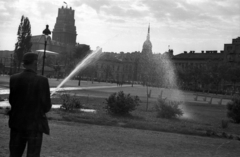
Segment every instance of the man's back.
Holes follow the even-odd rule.
[[[41,148],[43,137],[43,133],[48,134],[50,131],[45,113],[49,111],[51,108],[50,90],[49,87],[48,79],[42,76],[38,76],[36,73],[37,69],[37,63],[38,55],[34,53],[29,52],[24,54],[23,59],[23,67],[26,69],[21,73],[11,76],[10,81],[10,87],[9,102],[11,106],[11,109],[9,113],[10,140],[9,142],[10,156],[13,157],[17,156],[18,157],[22,156],[27,144],[27,156],[40,157]]]
[[[49,111],[51,107],[50,93],[49,86],[47,78],[40,76],[39,76],[33,71],[28,69],[21,73],[14,75],[10,78],[10,91],[9,100],[11,107],[10,117],[9,122],[9,126],[10,128],[14,128],[20,130],[32,130],[43,131],[44,133],[44,130],[39,129],[39,121],[45,114],[45,113]]]

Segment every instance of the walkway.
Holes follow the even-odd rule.
[[[90,86],[88,87],[64,87],[57,90],[60,91],[68,91],[81,90],[92,89],[96,89],[111,88],[115,88],[119,86]],[[0,95],[9,94],[9,89],[7,88],[0,88]],[[51,93],[52,92],[56,90],[56,89],[57,88],[53,87],[51,88],[50,89]],[[131,85],[124,85],[121,87],[131,87]]]

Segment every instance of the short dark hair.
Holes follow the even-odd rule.
[[[26,65],[31,65],[34,61],[35,60],[31,61],[23,61],[23,64]]]

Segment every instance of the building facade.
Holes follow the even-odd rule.
[[[58,16],[57,16],[55,25],[52,32],[52,39],[51,36],[46,37],[45,35],[36,35],[31,37],[32,46],[31,51],[38,54],[39,58],[40,67],[39,71],[41,71],[41,65],[43,56],[43,52],[39,52],[39,50],[44,50],[44,45],[45,41],[47,41],[46,50],[51,51],[57,53],[57,56],[56,54],[46,53],[47,54],[47,58],[45,59],[51,59],[52,65],[47,65],[44,71],[50,75],[51,74],[55,73],[54,68],[54,64],[62,65],[61,69],[61,75],[66,75],[65,72],[65,68],[63,65],[65,65],[64,61],[58,58],[63,58],[62,56],[73,54],[75,49],[75,48],[80,45],[76,43],[76,39],[77,35],[76,30],[74,15],[75,11],[70,7],[71,8],[61,6],[63,7],[58,9]]]
[[[73,45],[77,44],[76,43],[76,38],[77,36],[75,23],[74,14],[75,11],[70,7],[71,8],[65,8],[63,7],[58,9],[58,15],[56,21],[56,23],[53,30],[52,35],[52,39],[61,43]]]
[[[239,37],[235,39],[232,39],[232,43],[224,44],[224,50],[223,50],[219,52],[215,50],[211,50],[198,52],[192,51],[189,52],[185,51],[182,53],[177,55],[173,55],[172,60],[177,68],[179,69],[183,69],[183,70],[192,66],[203,66],[207,64],[209,62],[221,63],[225,63],[240,64],[240,37]]]
[[[33,52],[37,52],[37,50],[43,50],[44,46],[45,40],[47,40],[47,45],[46,49],[50,51],[56,52],[60,54],[72,53],[74,49],[77,45],[76,42],[76,35],[77,37],[74,15],[74,11],[71,7],[69,8],[65,8],[62,6],[63,7],[58,9],[58,14],[54,28],[52,32],[52,39],[50,36],[46,39],[45,35],[38,35],[32,36],[32,50]]]
[[[235,39],[232,39],[232,43],[228,44],[224,44],[224,60],[225,62],[229,62],[235,64],[240,64],[240,37],[239,37]]]
[[[140,52],[128,53],[124,54],[123,52],[119,54],[113,54],[109,53],[109,57],[105,57],[98,60],[96,64],[97,73],[96,74],[97,79],[99,80],[117,82],[123,83],[121,82],[129,83],[133,82],[137,82],[142,79],[141,72],[143,69],[144,61],[145,60],[147,55],[148,57],[152,55],[152,44],[150,40],[150,26],[149,24],[146,41],[144,41],[141,53]]]
[[[104,53],[102,57],[95,63],[96,75],[94,76],[95,78],[96,79],[100,81],[112,82],[123,83],[123,82],[128,83],[132,82],[134,79],[134,67],[133,56],[135,55],[126,54],[108,53]]]
[[[222,51],[219,52],[215,51],[209,51],[203,52],[205,51],[200,52],[190,51],[191,52],[184,51],[186,52],[177,55],[173,55],[173,57],[171,58],[176,68],[180,70],[185,70],[194,66],[197,67],[201,67],[206,65],[210,62],[219,63],[224,61],[224,52]]]

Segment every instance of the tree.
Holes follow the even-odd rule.
[[[23,58],[23,56],[26,52],[30,52],[31,50],[32,43],[31,42],[31,27],[29,19],[26,17],[22,16],[21,19],[20,24],[18,28],[17,36],[17,41],[15,45],[14,56],[14,60],[15,68],[17,65],[18,71],[20,70],[20,66]]]
[[[97,68],[96,70],[96,65],[94,64],[92,64],[90,65],[83,70],[82,74],[89,79],[91,79],[91,80],[93,84],[94,77],[96,76]]]
[[[84,60],[82,59],[84,58],[91,52],[90,50],[90,46],[88,45],[83,44],[79,44],[76,48],[73,55],[76,59],[80,61],[80,60]],[[78,75],[79,83],[78,81],[78,86],[80,86],[81,76],[79,71]]]
[[[140,61],[139,65],[140,63],[140,74],[141,80],[143,85],[149,85],[149,81],[152,79],[148,78],[152,76],[153,61],[152,54],[148,53],[141,53],[139,63]]]
[[[88,45],[83,44],[79,44],[75,49],[74,53],[74,57],[75,57],[79,60],[80,59],[81,60],[85,57],[90,53],[90,46]]]
[[[148,88],[149,86],[153,76],[154,76],[153,71],[154,73],[153,62],[153,57],[151,53],[144,53],[142,52],[140,56],[140,61],[139,59],[140,67],[139,65],[140,71],[140,75],[142,83],[145,87],[146,84],[147,96],[147,100],[146,111],[148,108],[148,99],[150,96],[150,94]]]
[[[229,74],[229,81],[231,81],[233,88],[234,93],[236,89],[236,83],[240,81],[240,66],[239,65],[235,65],[229,68],[227,73]]]

